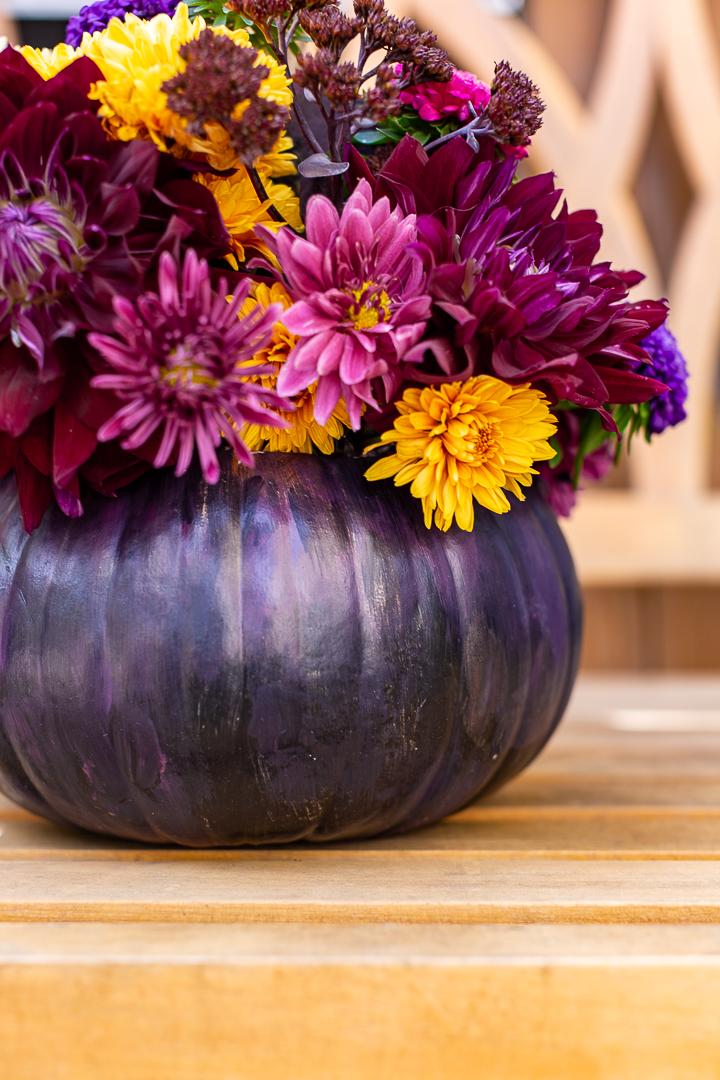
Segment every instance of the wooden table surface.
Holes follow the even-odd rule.
[[[0,803],[0,1077],[4,1080],[492,1080],[712,1080],[720,1079],[720,679],[584,679],[565,723],[537,762],[504,790],[436,825],[403,837],[343,844],[201,851],[115,842],[43,821],[5,802]]]

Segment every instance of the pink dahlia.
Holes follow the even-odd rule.
[[[271,342],[273,327],[283,309],[281,304],[255,309],[244,319],[237,317],[251,286],[247,278],[228,302],[228,283],[222,278],[215,292],[211,286],[209,266],[191,248],[186,254],[180,283],[176,261],[167,251],[159,257],[159,294],[148,291],[135,302],[119,296],[114,298],[116,336],[94,333],[88,339],[115,372],[93,377],[92,387],[114,391],[126,404],[98,429],[97,436],[101,443],[127,435],[121,445],[125,450],[136,451],[161,427],[162,437],[152,464],[159,469],[177,453],[176,476],[188,470],[196,444],[203,473],[209,483],[217,483],[220,473],[216,450],[223,434],[241,462],[252,467],[253,456],[237,432],[247,423],[286,428],[288,422],[264,406],[290,410],[294,407],[273,391],[246,380],[251,376],[274,373],[273,365],[247,363]]]
[[[491,94],[490,87],[472,74],[464,71],[456,70],[449,82],[430,82],[410,87],[400,92],[400,101],[416,110],[423,120],[435,122],[454,115],[463,122],[470,120],[469,101],[478,113],[487,108]]]
[[[376,394],[382,389],[386,402],[396,393],[403,379],[402,362],[406,352],[421,339],[430,311],[430,299],[425,290],[425,273],[421,263],[408,255],[407,247],[416,237],[416,217],[390,208],[389,199],[383,198],[373,205],[371,187],[361,180],[340,215],[327,197],[315,196],[309,200],[306,221],[307,239],[298,238],[285,229],[275,235],[263,229],[263,237],[282,267],[293,295],[299,299],[280,318],[289,331],[300,338],[278,376],[277,390],[289,398],[317,382],[314,417],[320,425],[325,425],[343,395],[354,430],[360,427],[363,403],[379,408]]]

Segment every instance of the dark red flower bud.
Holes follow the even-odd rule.
[[[187,65],[185,71],[163,84],[170,109],[188,120],[187,128],[190,133],[203,136],[206,123],[216,121],[227,130],[240,160],[249,165],[273,147],[288,118],[287,108],[258,97],[262,81],[270,72],[266,66],[257,63],[258,52],[254,49],[237,45],[229,38],[206,29],[194,40],[181,47],[180,55]],[[237,106],[250,102],[240,116],[236,115]]]
[[[516,146],[525,146],[540,127],[545,106],[539,95],[539,90],[524,73],[513,70],[507,61],[495,65],[495,75],[491,88],[491,97],[488,109],[489,117],[493,125],[493,132],[500,143]]]

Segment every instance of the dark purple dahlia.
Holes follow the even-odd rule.
[[[114,16],[124,21],[126,14],[131,13],[143,19],[149,19],[159,14],[173,15],[178,5],[178,0],[96,0],[98,2],[82,7],[78,15],[69,19],[66,32],[66,43],[75,48],[80,46],[84,32],[92,34],[105,28]]]
[[[649,356],[650,362],[639,365],[637,369],[639,374],[659,379],[669,387],[668,392],[652,399],[649,403],[649,414],[647,424],[647,435],[662,433],[667,427],[674,426],[686,419],[684,404],[688,395],[688,368],[684,357],[673,334],[665,325],[661,325],[640,343]]]
[[[487,373],[513,384],[528,382],[545,392],[553,403],[563,400],[600,412],[607,430],[616,430],[608,405],[645,401],[667,389],[664,384],[637,371],[638,363],[650,363],[649,353],[639,344],[667,318],[665,302],[628,303],[626,294],[642,275],[613,270],[608,263],[594,263],[602,231],[593,211],[568,212],[565,202],[556,214],[562,191],[556,190],[552,173],[513,182],[518,162],[508,159],[496,163],[494,142],[485,138],[476,153],[461,139],[453,139],[429,158],[418,142],[407,136],[398,146],[376,180],[369,175],[359,155],[351,154],[351,168],[373,185],[376,200],[386,195],[406,213],[418,213],[418,242],[410,247],[428,274],[428,290],[433,299],[432,316],[422,341],[406,354],[406,377],[409,382],[435,384]]]
[[[226,230],[210,192],[192,180],[175,159],[159,153],[149,142],[109,142],[86,94],[102,74],[92,61],[81,57],[52,80],[44,81],[14,49],[0,53],[0,432],[4,433],[0,450],[0,467],[15,467],[25,527],[31,532],[54,497],[71,517],[82,513],[79,476],[107,494],[136,475],[153,448],[139,448],[132,455],[116,446],[97,449],[96,430],[117,408],[115,395],[90,388],[91,375],[105,369],[99,356],[87,345],[86,332],[112,329],[114,296],[136,297],[154,275],[163,249],[177,255],[181,245],[193,247],[205,258],[221,257],[229,252]]]

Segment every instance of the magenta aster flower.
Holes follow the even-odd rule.
[[[216,451],[223,435],[243,464],[253,466],[253,456],[237,432],[247,423],[287,428],[288,422],[264,406],[290,410],[294,407],[273,391],[245,380],[250,376],[275,373],[272,365],[246,363],[269,344],[283,305],[258,306],[242,320],[237,316],[250,290],[250,279],[245,279],[228,303],[228,282],[221,278],[216,291],[212,288],[208,264],[191,249],[185,255],[181,283],[176,262],[167,251],[160,256],[159,293],[147,292],[134,302],[120,296],[114,300],[116,337],[91,332],[89,342],[115,371],[94,377],[91,386],[113,391],[127,403],[98,429],[97,436],[102,443],[126,435],[121,448],[134,452],[161,428],[161,439],[152,464],[158,469],[168,463],[177,446],[176,476],[182,475],[189,467],[196,444],[205,480],[215,484],[221,476]]]
[[[109,142],[86,93],[101,74],[95,63],[83,57],[45,82],[17,51],[8,48],[0,54],[0,433],[4,433],[0,467],[3,473],[14,465],[25,529],[35,529],[53,499],[71,517],[82,514],[80,475],[93,487],[108,494],[146,468],[147,446],[130,455],[118,447],[97,449],[96,429],[118,408],[112,393],[94,391],[88,383],[100,359],[86,345],[87,330],[112,330],[114,295],[136,296],[143,292],[145,274],[154,275],[159,252],[190,245],[209,258],[220,258],[230,251],[228,234],[212,194],[192,179],[180,162],[145,142]]]
[[[281,265],[296,301],[281,317],[286,327],[300,339],[279,374],[277,390],[289,398],[316,382],[315,419],[324,426],[343,395],[354,430],[360,427],[363,403],[378,407],[377,395],[381,390],[386,402],[394,396],[402,381],[402,362],[406,353],[422,337],[431,303],[424,287],[425,275],[421,264],[408,256],[407,245],[416,239],[416,217],[390,208],[389,199],[381,199],[373,205],[371,188],[362,181],[346,203],[341,218],[330,200],[320,195],[309,199],[306,223],[307,241],[283,229],[275,235],[263,229],[263,237]]]
[[[468,121],[471,115],[467,104],[471,102],[478,114],[487,107],[490,101],[490,87],[472,74],[466,71],[456,70],[449,82],[429,82],[407,88],[400,93],[400,101],[416,110],[423,120],[434,122],[455,116],[461,122]]]

